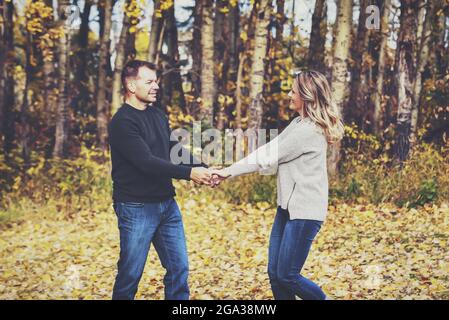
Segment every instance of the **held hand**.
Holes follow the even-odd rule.
[[[196,167],[192,168],[190,176],[191,180],[198,184],[202,184],[211,185],[211,172],[209,169],[202,167]]]
[[[212,175],[211,184],[210,184],[212,188],[219,185],[220,183],[230,176],[230,174],[224,171],[226,170],[222,169],[213,169],[212,171],[211,169]]]

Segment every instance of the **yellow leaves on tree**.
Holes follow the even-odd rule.
[[[126,15],[130,18],[130,22],[131,26],[130,25],[129,32],[134,34],[137,30],[136,26],[139,21],[140,16],[141,18],[142,11],[137,0],[131,0],[127,5],[125,2],[125,11]]]

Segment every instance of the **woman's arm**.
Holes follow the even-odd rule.
[[[304,123],[298,123],[286,134],[282,134],[277,137],[268,143],[262,146],[244,158],[229,167],[226,168],[220,171],[226,177],[230,176],[235,177],[241,175],[263,170],[270,170],[276,168],[279,164],[291,161],[301,156],[304,152],[306,145],[315,144],[314,140],[318,137],[316,132],[312,125]]]

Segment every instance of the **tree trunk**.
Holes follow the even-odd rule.
[[[446,28],[446,17],[443,11],[445,4],[445,0],[436,0],[436,5],[439,11],[441,10],[439,14],[435,19],[434,28],[434,37],[435,47],[433,51],[432,57],[433,63],[434,68],[433,73],[439,76],[445,76],[446,72],[448,66],[445,46],[446,42],[445,40]]]
[[[225,22],[224,31],[222,32],[223,40],[223,44],[225,48],[225,56],[222,71],[224,77],[221,81],[223,94],[231,97],[233,93],[231,84],[235,84],[237,80],[238,64],[239,55],[238,52],[239,25],[239,7],[237,2],[233,7],[232,1],[228,5],[229,12],[225,15]],[[230,105],[226,101],[226,107],[218,117],[217,124],[217,128],[221,130],[224,128],[227,121],[228,127],[231,120],[234,116],[233,112],[235,109],[235,105]]]
[[[291,35],[288,47],[288,51],[290,55],[294,58],[293,55],[294,52],[293,45],[295,41],[296,35],[294,34],[295,26],[295,5],[297,1],[291,1],[292,3],[291,11],[290,28],[292,35]]]
[[[241,90],[243,74],[243,67],[246,60],[245,52],[241,52],[239,56],[239,65],[237,74],[236,87],[235,98],[236,96],[236,113],[235,124],[235,128],[240,129],[242,128],[242,101],[241,97],[242,95]]]
[[[347,96],[347,93],[346,89],[348,85],[347,77],[348,73],[348,68],[349,50],[351,42],[352,11],[353,4],[353,0],[341,0],[338,9],[338,13],[336,25],[335,50],[333,59],[332,78],[332,91],[338,107],[342,113]]]
[[[65,8],[70,4],[69,0],[58,0],[59,24],[62,28],[62,32],[58,42],[58,97],[56,122],[55,145],[53,151],[53,157],[58,158],[65,157],[67,153],[68,129],[68,119],[67,96],[67,85],[69,65],[70,39],[68,20],[69,17],[66,14]]]
[[[74,85],[78,88],[77,96],[78,94],[76,105],[77,109],[82,113],[87,114],[91,103],[90,98],[90,94],[89,81],[86,61],[92,58],[89,54],[89,18],[93,2],[92,0],[85,1],[85,3],[81,17],[81,23],[78,35],[78,48],[76,54],[76,70],[74,70],[75,76],[75,80]]]
[[[112,116],[116,112],[123,102],[123,94],[121,78],[121,74],[124,66],[125,60],[125,51],[126,39],[128,32],[130,24],[130,19],[128,15],[127,16],[126,6],[128,6],[131,1],[130,0],[126,0],[125,5],[124,11],[123,15],[124,15],[122,28],[119,40],[116,49],[116,55],[114,67],[113,78],[112,95],[111,112]]]
[[[236,2],[235,6],[230,5],[230,9],[229,16],[227,20],[229,24],[229,31],[227,44],[229,47],[229,59],[230,57],[229,66],[230,64],[229,76],[230,80],[235,82],[237,77],[237,73],[239,61],[238,47],[239,29],[239,7]]]
[[[229,8],[229,2],[222,0],[217,0],[215,8],[214,31],[214,60],[218,63],[217,93],[218,95],[223,97],[227,95],[226,85],[228,80],[230,54],[228,48],[228,36],[230,32],[229,27],[229,23],[225,23],[229,15],[225,13],[225,10]],[[220,130],[224,129],[225,115],[225,99],[218,99],[217,108],[216,127]]]
[[[56,45],[53,49],[55,55],[43,55],[43,60],[44,90],[44,95],[45,111],[51,114],[56,114],[57,106],[57,101],[58,99],[55,93],[55,90],[57,86],[56,79],[57,81],[57,76],[55,72],[56,52]],[[44,0],[47,7],[52,8],[53,12],[55,12],[52,0]],[[55,18],[53,13],[51,20],[53,24],[55,19]],[[83,28],[83,15],[82,20],[80,28]]]
[[[381,27],[381,38],[378,69],[378,74],[376,84],[376,93],[374,99],[374,130],[377,135],[379,135],[382,127],[381,117],[382,111],[383,89],[384,73],[385,67],[386,53],[389,34],[389,17],[391,4],[391,0],[384,0],[384,3],[382,15],[380,29]]]
[[[413,136],[416,134],[419,111],[420,103],[420,98],[422,90],[422,83],[423,73],[427,64],[429,55],[429,45],[430,39],[432,35],[432,26],[433,20],[435,16],[435,1],[428,0],[426,8],[426,16],[421,35],[421,42],[418,42],[418,48],[417,67],[415,81],[413,90],[414,94],[412,114],[411,123],[411,133]]]
[[[200,109],[200,105],[196,99],[201,93],[201,67],[202,51],[201,43],[202,13],[202,9],[203,1],[195,1],[195,5],[193,15],[194,15],[193,30],[193,37],[191,43],[191,51],[192,57],[196,57],[193,60],[190,75],[192,83],[192,94],[195,98],[190,108],[190,114],[195,115],[199,113]]]
[[[45,97],[44,98],[46,110],[51,114],[56,113],[57,105],[57,98],[54,93],[56,86],[55,80],[57,76],[55,73],[55,68],[54,61],[52,56],[52,60],[45,60],[43,65],[44,81],[44,93]]]
[[[399,33],[397,51],[398,49],[398,73],[397,77],[398,89],[397,93],[398,101],[397,124],[397,140],[396,149],[398,158],[401,163],[407,159],[409,151],[410,141],[411,124],[412,108],[414,103],[413,86],[413,81],[415,73],[414,58],[414,48],[416,41],[416,26],[415,11],[419,0],[402,0],[401,5],[400,30]]]
[[[316,70],[324,73],[326,68],[325,63],[325,44],[327,29],[327,7],[326,0],[316,0],[314,12],[312,18],[312,26],[308,54],[308,64],[310,69]]]
[[[29,144],[30,134],[29,111],[28,94],[30,78],[32,73],[32,68],[30,62],[31,57],[32,53],[32,40],[30,32],[27,29],[25,35],[26,39],[25,46],[25,83],[23,96],[23,100],[21,105],[19,118],[20,120],[19,132],[18,133],[19,144],[21,151],[22,157],[25,163],[28,163],[30,158],[30,153]]]
[[[349,52],[351,41],[352,13],[353,0],[340,0],[338,8],[337,19],[335,27],[334,49],[332,73],[332,79],[331,83],[332,87],[332,94],[341,114],[344,114],[344,108],[347,98],[347,93],[346,89],[348,85],[347,77],[348,73],[348,66]],[[337,172],[337,168],[340,157],[340,144],[336,142],[330,149],[330,154],[328,164],[329,173],[331,176],[335,176]]]
[[[165,59],[165,65],[163,79],[163,101],[163,106],[171,105],[180,107],[185,113],[185,99],[182,84],[182,80],[180,72],[180,66],[178,38],[178,33],[175,16],[175,6],[173,5],[164,12],[167,29],[166,28],[165,36],[168,50]]]
[[[81,23],[79,31],[79,36],[78,43],[81,48],[86,49],[87,49],[88,45],[89,27],[89,19],[93,2],[92,0],[86,0],[84,6],[83,11],[81,14]]]
[[[137,55],[136,44],[136,31],[131,32],[130,29],[131,24],[128,28],[126,36],[125,49],[124,55],[125,57],[125,61],[133,60],[135,59]]]
[[[420,47],[420,43],[422,43],[422,39],[425,20],[426,10],[427,12],[428,2],[431,0],[421,0],[418,5],[419,5],[417,20],[417,25],[416,44],[415,49],[414,56],[418,59]]]
[[[154,9],[152,19],[150,34],[149,46],[148,55],[148,60],[153,63],[155,63],[156,59],[157,52],[159,40],[159,38],[163,36],[161,33],[163,22],[163,18],[162,14],[160,10],[161,0],[154,0]]]
[[[353,63],[351,67],[351,80],[350,85],[351,89],[350,94],[350,99],[351,111],[348,110],[346,120],[350,122],[354,121],[359,127],[363,126],[364,113],[366,113],[366,94],[368,90],[367,85],[368,87],[367,81],[368,71],[364,62],[364,53],[368,52],[369,40],[369,30],[366,28],[365,23],[367,16],[365,9],[368,3],[368,0],[360,0],[360,12],[356,38],[352,45],[352,57]]]
[[[253,129],[259,129],[262,123],[263,109],[263,100],[262,102],[263,95],[264,75],[265,65],[264,58],[266,57],[267,47],[268,25],[270,21],[271,9],[272,11],[271,2],[267,0],[261,0],[256,6],[257,18],[255,28],[255,44],[253,58],[251,63],[250,84],[250,88],[249,95],[251,102],[249,110],[249,119],[248,128]]]
[[[236,104],[235,110],[236,114],[235,121],[235,128],[242,129],[242,92],[241,87],[243,84],[243,75],[244,67],[248,58],[248,53],[250,50],[251,41],[244,41],[239,37],[238,41],[239,45],[239,62],[237,71],[236,84],[235,96]],[[251,12],[250,16],[247,21],[244,27],[244,32],[250,40],[254,35],[254,27],[256,23],[257,17],[257,5],[259,2],[259,0],[255,0]]]
[[[2,21],[0,25],[1,29],[0,58],[1,83],[0,90],[2,90],[0,97],[0,119],[3,138],[3,149],[6,156],[8,155],[13,148],[15,132],[14,131],[14,121],[15,123],[14,108],[15,101],[14,92],[14,69],[15,65],[14,58],[14,27],[13,23],[14,7],[13,2],[11,1],[3,4]]]
[[[271,80],[271,91],[273,95],[278,95],[282,94],[280,76],[280,68],[278,59],[284,57],[283,49],[283,45],[284,41],[283,36],[283,32],[284,26],[287,20],[285,13],[285,1],[281,0],[276,3],[277,7],[276,14],[276,35],[274,40],[273,53],[270,57],[270,73],[268,76]],[[281,124],[280,122],[282,118],[282,108],[279,107],[279,104],[273,104],[270,107],[270,112],[276,120],[276,128],[280,128]]]
[[[205,125],[210,127],[213,126],[213,110],[215,98],[214,60],[214,28],[212,16],[213,12],[213,0],[203,0],[202,13],[201,44],[202,51],[201,80],[201,117]]]
[[[135,15],[136,12],[140,12],[139,5],[138,1],[133,1],[125,0],[124,12],[126,13],[128,21],[127,22],[128,24],[125,37],[125,41],[124,60],[126,61],[133,60],[137,57],[136,42],[136,33],[137,29],[136,26],[139,21],[138,16]],[[132,16],[128,17],[128,14],[132,14]]]
[[[110,69],[109,62],[109,54],[110,34],[112,22],[111,18],[112,16],[112,0],[103,0],[102,4],[104,11],[104,18],[103,33],[100,40],[99,65],[96,105],[97,103],[97,113],[96,117],[97,125],[97,137],[98,145],[101,150],[107,150],[107,126],[109,113],[108,110],[109,104],[107,98],[107,91],[108,83],[107,74]]]

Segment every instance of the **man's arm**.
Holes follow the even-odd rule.
[[[283,133],[268,143],[260,147],[241,160],[226,168],[221,172],[225,177],[230,176],[235,177],[237,176],[271,168],[278,167],[279,164],[291,161],[301,156],[304,152],[304,146],[309,145],[314,142],[317,136],[311,128],[306,125],[300,125],[294,127],[285,134]]]
[[[150,149],[143,139],[140,135],[137,126],[131,121],[126,119],[119,122],[112,122],[110,129],[110,141],[111,147],[115,149],[135,166],[145,174],[156,175],[160,175],[172,178],[189,180],[191,175],[192,168],[182,165],[177,165],[173,164],[169,161],[157,157],[152,154]]]

